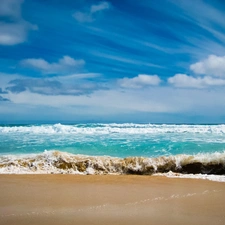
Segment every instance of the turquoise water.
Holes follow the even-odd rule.
[[[225,125],[221,124],[215,125],[194,125],[142,124],[117,124],[78,124],[70,125],[56,124],[4,125],[0,126],[0,174],[8,174],[12,173],[17,174],[46,174],[51,173],[62,174],[132,174],[143,175],[162,174],[168,176],[193,176],[196,178],[211,179],[225,182]]]
[[[123,157],[136,156],[151,157],[168,156],[182,154],[194,155],[200,153],[205,153],[224,152],[225,148],[225,125],[221,124],[217,125],[177,125],[155,124],[77,124],[73,125],[51,124],[31,125],[0,125],[0,155],[10,155],[38,153],[42,153],[46,150],[57,150],[74,154],[78,154],[96,156],[104,156]]]

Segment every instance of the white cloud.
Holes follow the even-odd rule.
[[[221,86],[225,85],[225,79],[221,79],[213,78],[209,76],[201,77],[195,77],[189,76],[185,74],[176,74],[175,76],[168,78],[168,83],[171,84],[176,87],[189,88],[203,88],[211,86]]]
[[[100,12],[110,8],[110,4],[107,2],[101,2],[98,4],[94,5],[93,4],[87,12],[76,11],[73,15],[73,16],[78,22],[83,23],[88,22],[92,22],[95,18],[96,14]]]
[[[23,43],[27,38],[27,34],[29,30],[36,30],[37,26],[31,24],[23,19],[21,15],[21,4],[24,2],[21,0],[1,0],[0,9],[0,17],[6,18],[6,21],[2,20],[0,24],[0,31],[1,29],[0,36],[0,45],[15,45],[21,43]]]
[[[85,63],[85,61],[81,59],[79,60],[74,60],[76,59],[69,57],[71,56],[63,56],[57,63],[53,62],[54,63],[50,63],[43,59],[42,58],[36,59],[35,58],[25,59],[21,61],[21,65],[39,70],[43,72],[44,73],[57,73],[55,74],[62,72],[72,72],[76,70],[80,67],[82,67]]]
[[[221,56],[211,55],[206,59],[204,60],[191,65],[190,68],[191,70],[197,74],[201,74],[206,75],[220,77],[225,77],[225,56]]]
[[[209,55],[206,59],[190,65],[190,70],[191,70],[197,75],[202,75],[200,76],[190,76],[186,74],[176,74],[172,77],[168,78],[168,83],[176,87],[187,88],[206,88],[212,86],[225,86],[225,56],[223,56]]]
[[[118,81],[119,85],[124,88],[141,88],[147,86],[154,86],[159,85],[161,81],[159,77],[157,75],[153,75],[139,74],[139,75],[133,78],[129,78],[125,77],[126,78],[120,79]]]

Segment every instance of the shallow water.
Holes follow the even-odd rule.
[[[123,157],[136,156],[151,157],[166,156],[180,154],[193,154],[202,153],[223,152],[225,149],[225,125],[174,125],[134,124],[85,124],[69,125],[56,124],[52,125],[35,125],[13,126],[0,126],[0,154],[42,153],[45,150],[58,150],[68,152],[75,154],[93,155],[97,156],[106,155],[117,157]]]
[[[73,125],[53,124],[48,124],[34,125],[5,125],[0,126],[0,173],[42,173],[46,172],[59,173],[105,174],[107,173],[128,174],[144,174],[167,173],[171,171],[175,173],[188,174],[214,174],[221,175],[225,174],[225,125],[221,124],[217,125],[182,125],[150,124],[77,124]]]

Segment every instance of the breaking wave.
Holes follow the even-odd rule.
[[[206,133],[225,134],[225,124],[215,125],[176,125],[170,124],[172,125],[166,124],[135,124],[131,123],[123,124],[117,124],[113,123],[111,124],[88,124],[66,125],[59,124],[49,125],[40,125],[18,126],[0,126],[0,133],[23,133],[46,134],[52,134],[56,133],[63,134],[104,134],[117,133],[138,134],[143,134],[166,133]]]
[[[179,174],[203,174],[225,175],[225,152],[221,153],[200,154],[194,155],[179,155],[164,157],[153,158],[137,157],[118,158],[106,156],[92,156],[76,155],[65,152],[55,151],[46,151],[40,154],[20,155],[8,155],[0,156],[0,174],[46,174],[50,173],[59,174],[100,174],[126,174],[147,175],[151,175],[159,173],[164,174],[168,173]]]

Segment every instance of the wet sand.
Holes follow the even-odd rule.
[[[105,176],[95,175],[90,176],[68,175],[0,175],[0,225],[11,224],[21,225],[32,224],[50,225],[79,224],[96,224],[100,225],[113,224],[129,225],[136,224],[155,224],[153,225],[174,224],[191,225],[195,224],[214,225],[225,224],[225,183],[191,179],[175,179],[163,177],[145,176],[135,176],[129,175],[121,176],[109,175]]]

